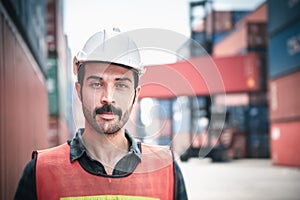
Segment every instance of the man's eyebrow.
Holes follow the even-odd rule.
[[[103,78],[98,76],[92,75],[88,77],[87,80],[91,79],[102,80],[103,80]]]
[[[125,77],[121,77],[119,78],[115,78],[115,81],[127,81],[131,82],[133,81],[129,78]],[[103,80],[103,78],[99,76],[92,75],[88,77],[87,80],[91,79],[102,80]]]
[[[127,81],[132,82],[132,80],[131,79],[126,77],[121,77],[123,78],[117,78],[114,80],[119,81]]]

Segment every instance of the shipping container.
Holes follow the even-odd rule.
[[[221,41],[225,38],[227,38],[225,37],[231,33],[229,32],[222,32],[220,33],[214,33],[214,38],[213,43],[216,44]]]
[[[267,12],[267,8],[268,6],[266,2],[262,2],[256,9],[252,11],[247,15],[241,19],[236,23],[236,27],[244,26],[244,24],[246,24],[250,22],[259,23],[266,23],[268,20]]]
[[[227,119],[226,124],[228,127],[232,127],[240,133],[244,134],[245,141],[247,141],[247,145],[244,147],[247,151],[247,156],[253,158],[265,158],[269,157],[269,139],[268,141],[269,133],[269,121],[268,108],[266,98],[262,100],[256,100],[254,105],[251,98],[252,94],[244,93],[235,93],[231,94],[226,94],[226,101],[227,109],[226,113]],[[220,105],[220,98],[217,94],[214,98],[215,100],[215,105]]]
[[[49,142],[50,146],[56,146],[65,142],[69,139],[74,135],[74,127],[72,123],[73,118],[72,111],[72,106],[68,106],[72,103],[72,97],[67,96],[73,94],[67,91],[74,85],[70,84],[70,79],[71,71],[70,74],[66,74],[65,68],[66,67],[62,65],[58,66],[59,62],[57,56],[49,56],[47,66],[47,71],[48,75],[47,80],[48,92],[49,106],[48,104],[50,117],[49,124],[50,129],[49,132]]]
[[[1,111],[0,124],[0,145],[1,149],[0,168],[1,173],[0,178],[0,199],[13,199],[16,188],[26,163],[30,161],[32,151],[38,149],[43,149],[48,147],[47,139],[48,129],[48,105],[46,81],[43,73],[37,61],[11,19],[0,2],[0,94],[0,107]]]
[[[268,98],[268,92],[267,94],[266,90],[262,90],[262,91],[250,93],[249,96],[249,104],[253,105],[257,105],[268,104],[269,99]]]
[[[268,41],[266,23],[256,23],[250,22],[247,24],[248,32],[247,30],[247,35],[248,47],[247,45],[248,51],[250,51],[265,52],[267,48],[267,39]]]
[[[269,146],[270,148],[269,141],[269,127],[268,106],[265,104],[261,105],[250,105],[248,109],[247,116],[247,126],[248,138],[247,136],[248,144],[247,148],[248,152],[248,156],[254,158],[268,158],[270,155]]]
[[[47,37],[47,48],[48,52],[52,52],[50,53],[56,52],[57,46],[57,31],[56,27],[57,23],[56,6],[55,1],[53,1],[47,0],[46,9],[47,7],[47,27],[46,31]]]
[[[65,63],[66,63],[67,55],[66,55],[68,50],[66,38],[63,28],[63,15],[64,9],[63,11],[64,5],[63,6],[64,1],[62,0],[47,0],[47,33],[46,31],[47,37],[48,54],[52,55],[60,57],[59,58],[58,62],[61,62],[63,65],[63,67],[67,67]]]
[[[269,110],[267,105],[265,104],[263,105],[250,105],[249,108],[248,115],[247,119],[248,129],[249,134],[259,135],[257,134],[265,135],[263,134],[268,135],[269,133]]]
[[[257,50],[261,51],[266,50],[267,45],[267,29],[266,25],[267,21],[267,4],[264,2],[258,7],[253,11],[249,13],[245,12],[243,17],[243,11],[241,14],[242,18],[236,17],[240,20],[236,21],[234,30],[230,32],[227,36],[214,45],[213,50],[213,56],[227,56],[239,54],[243,54],[247,53],[251,51],[257,51]],[[239,13],[235,14],[238,15]]]
[[[269,77],[274,78],[294,71],[300,69],[300,19],[297,22],[287,27],[287,28],[273,36],[269,40]]]
[[[214,58],[212,61],[210,57],[196,57],[192,58],[187,61],[181,61],[171,64],[165,65],[147,66],[147,73],[141,77],[140,83],[143,88],[141,91],[140,98],[148,97],[157,98],[165,98],[181,96],[199,96],[228,92],[252,92],[260,90],[261,88],[260,74],[256,54],[248,54],[244,55]]]
[[[237,11],[213,11],[211,14],[210,12],[206,18],[208,22],[206,25],[207,25],[207,30],[208,34],[212,34],[213,31],[215,35],[217,33],[222,33],[229,32],[233,30],[235,25],[239,20],[243,19],[246,15],[250,13],[250,11],[244,10],[239,10],[241,11],[235,10]],[[212,22],[211,24],[212,19],[214,23],[214,27],[212,27]]]
[[[243,10],[245,11],[231,11],[232,15],[232,21],[234,25],[238,22],[243,19],[249,14],[251,14],[251,11]]]
[[[214,45],[213,50],[213,56],[217,57],[224,56],[230,56],[235,55],[244,50],[247,49],[247,26],[243,27],[241,27],[237,29],[236,29],[229,34],[219,42]]]
[[[280,122],[272,123],[271,126],[271,148],[272,162],[277,165],[283,165],[300,167],[300,158],[299,154],[300,150],[300,120],[294,120],[296,121],[284,122]]]
[[[250,12],[248,11],[214,11],[210,13],[205,17],[206,22],[201,23],[197,28],[192,30],[191,38],[201,44],[206,50],[209,54],[212,54],[212,45],[217,43],[227,36],[235,27],[235,23],[240,20],[244,17]],[[203,55],[203,51],[199,51],[199,47],[190,46],[190,51],[191,51],[190,55],[191,57]]]
[[[72,107],[70,106],[72,102],[72,92],[69,91],[74,87],[72,77],[73,73],[72,72],[71,56],[69,50],[67,46],[67,39],[63,31],[63,8],[62,1],[48,0],[47,3],[47,37],[50,40],[47,40],[48,51],[47,70],[48,74],[49,106],[50,116],[55,119],[49,121],[50,126],[56,128],[57,130],[50,131],[50,133],[56,133],[57,143],[55,144],[51,142],[52,145],[57,145],[65,142],[74,135],[74,127],[72,123],[73,116],[72,113]],[[56,126],[52,126],[53,123]]]
[[[257,134],[251,133],[253,134],[249,134],[247,138],[248,143],[247,144],[247,156],[250,158],[269,158],[270,156],[269,134]]]
[[[48,92],[49,108],[49,112],[50,116],[58,116],[59,114],[59,102],[58,97],[59,99],[58,92],[58,82],[57,63],[57,58],[55,57],[51,57],[49,56],[47,60],[47,80]]]
[[[47,55],[46,36],[46,0],[17,1],[17,0],[12,1],[10,0],[2,0],[4,8],[6,9],[10,17],[15,24],[18,30],[22,36],[28,47],[44,73],[46,73],[46,59]]]
[[[247,120],[247,116],[248,106],[247,104],[245,105],[238,105],[232,106],[232,105],[227,107],[227,111],[228,121],[228,126],[233,127],[234,127],[240,131],[240,132],[247,133],[247,127],[248,129]]]
[[[269,101],[270,109],[270,118],[272,121],[285,120],[294,120],[300,118],[300,98],[299,87],[300,73],[299,69],[298,71],[288,75],[283,76],[279,78],[270,80],[269,85],[269,89],[270,103]]]
[[[267,1],[268,7],[268,31],[271,36],[279,31],[285,30],[290,24],[294,23],[299,20],[300,16],[300,11],[299,13],[300,7],[300,1],[298,0],[269,0]]]
[[[222,40],[218,43],[214,45],[213,50],[213,55],[216,56],[230,56],[238,54],[242,54],[255,51],[260,52],[266,51],[267,47],[267,42],[266,23],[264,22],[249,22],[242,26],[241,26],[236,29],[228,35]]]

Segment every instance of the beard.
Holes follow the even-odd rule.
[[[105,104],[105,105],[99,108],[95,108],[94,111],[89,110],[83,103],[82,105],[83,113],[88,124],[97,132],[101,134],[113,135],[114,134],[118,132],[127,122],[129,118],[132,107],[131,107],[124,112],[124,115],[122,111],[122,110],[111,105],[109,105]],[[118,116],[113,120],[107,120],[101,119],[103,120],[97,120],[97,114],[101,114],[104,112],[111,112]]]

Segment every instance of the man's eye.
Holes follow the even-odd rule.
[[[102,84],[98,82],[94,83],[92,83],[91,86],[95,88],[99,88],[102,87]]]
[[[127,88],[129,87],[125,84],[119,83],[115,86],[118,88]]]

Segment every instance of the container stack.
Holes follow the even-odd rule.
[[[274,164],[294,166],[300,166],[300,159],[299,155],[300,149],[300,95],[298,86],[300,78],[300,1],[294,1],[278,0],[276,1],[268,0],[268,12],[269,24],[268,28],[269,36],[269,85],[268,83],[269,90],[270,118],[271,122],[270,126],[271,130],[271,144],[272,160]]]

